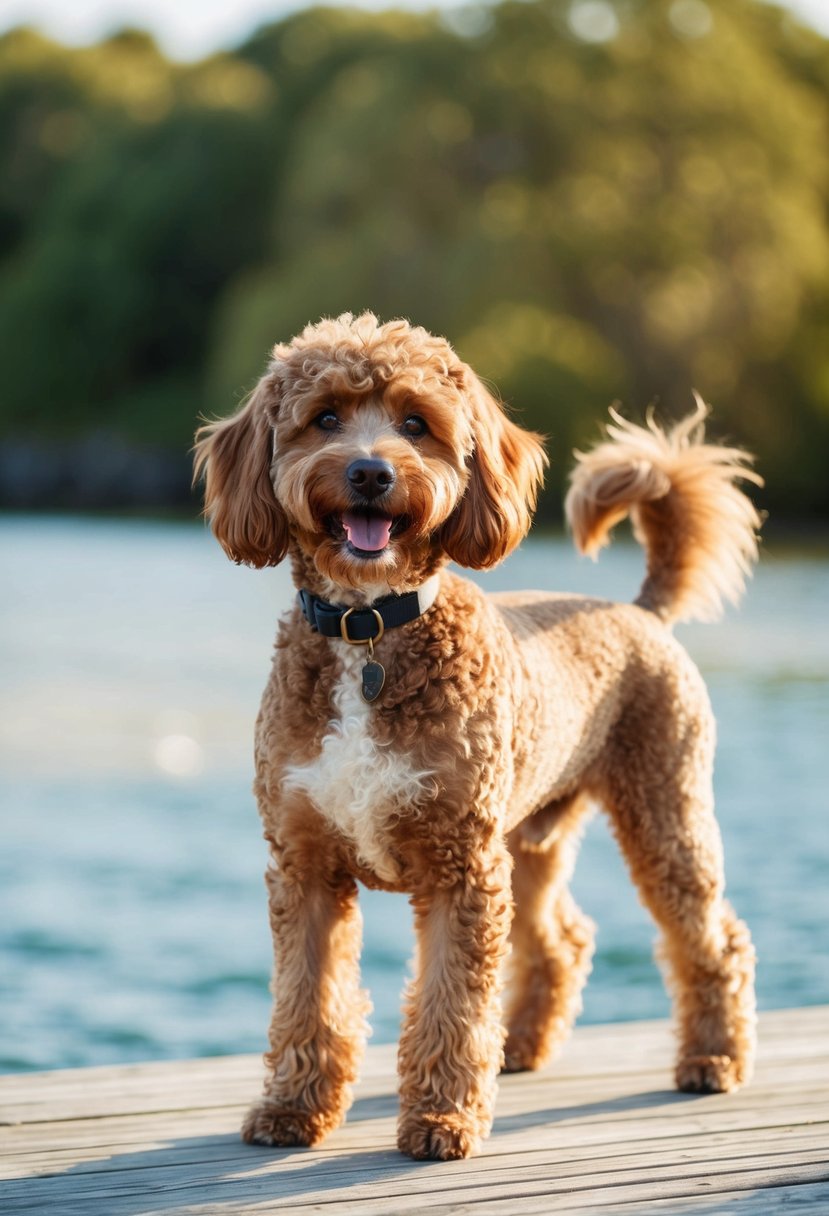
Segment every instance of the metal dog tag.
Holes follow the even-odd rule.
[[[369,659],[362,669],[362,696],[365,701],[371,703],[378,697],[384,687],[385,679],[385,670],[381,664],[373,659]]]

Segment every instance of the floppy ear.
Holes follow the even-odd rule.
[[[277,565],[286,554],[289,538],[287,518],[276,500],[270,477],[270,469],[273,456],[273,432],[267,406],[273,406],[275,391],[272,376],[265,375],[241,410],[230,418],[209,423],[197,429],[194,464],[194,482],[205,474],[205,514],[210,520],[214,534],[232,560],[258,568]]]
[[[442,529],[440,539],[446,553],[461,566],[484,570],[495,565],[515,549],[528,532],[547,461],[541,436],[522,429],[508,419],[503,410],[467,365],[463,365],[454,376],[465,395],[470,411],[475,446],[469,465],[469,481],[463,498]]]

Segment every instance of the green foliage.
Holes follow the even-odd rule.
[[[591,440],[612,399],[636,415],[652,400],[669,416],[688,409],[692,387],[714,402],[716,430],[758,452],[768,506],[787,514],[829,513],[829,233],[827,229],[829,44],[760,0],[504,1],[495,7],[440,16],[313,9],[264,28],[239,50],[189,67],[168,63],[148,37],[130,31],[88,50],[68,51],[24,30],[0,39],[0,333],[4,371],[0,426],[5,434],[79,435],[97,430],[163,444],[186,444],[197,412],[225,413],[261,372],[269,347],[323,314],[370,308],[383,317],[405,315],[447,336],[528,422],[552,438],[551,510],[573,447]]]
[[[271,82],[251,66],[223,56],[188,70],[170,66],[147,37],[127,34],[90,51],[54,53],[49,60],[58,109],[50,108],[36,90],[16,89],[18,104],[0,152],[18,196],[37,196],[25,224],[25,205],[12,194],[0,262],[0,326],[5,374],[2,421],[6,431],[67,436],[89,428],[176,444],[188,440],[201,391],[211,311],[232,274],[264,253],[268,201],[259,187],[257,166],[265,154],[263,113],[273,93]],[[19,33],[11,38],[12,63],[29,62],[43,47],[34,36]],[[139,400],[169,401],[168,417],[134,408]]]

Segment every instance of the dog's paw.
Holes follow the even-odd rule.
[[[677,1088],[681,1091],[692,1093],[717,1093],[735,1091],[744,1080],[743,1071],[738,1061],[727,1055],[697,1055],[684,1057],[678,1062],[675,1075]]]
[[[276,1147],[317,1146],[331,1130],[340,1123],[341,1118],[331,1118],[317,1112],[302,1111],[271,1098],[265,1097],[253,1104],[246,1115],[241,1131],[242,1139],[248,1143]]]
[[[454,1160],[466,1158],[476,1154],[481,1148],[481,1136],[477,1122],[467,1115],[457,1112],[412,1112],[402,1117],[398,1129],[398,1146],[400,1151],[418,1160]]]
[[[510,1033],[507,1038],[504,1048],[504,1057],[501,1071],[505,1073],[514,1073],[539,1069],[546,1061],[546,1057],[539,1049],[537,1037]]]

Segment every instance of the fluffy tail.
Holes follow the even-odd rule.
[[[735,483],[740,479],[762,486],[762,478],[749,467],[753,458],[738,449],[704,443],[704,424],[709,407],[695,394],[696,410],[666,432],[649,416],[646,427],[637,426],[610,410],[613,424],[607,426],[608,439],[586,453],[578,453],[565,508],[578,550],[592,556],[608,541],[612,528],[630,514],[635,536],[647,551],[647,577],[635,602],[669,623],[681,620],[713,620],[721,615],[724,600],[737,603],[757,555],[757,533],[761,520],[751,501]]]

